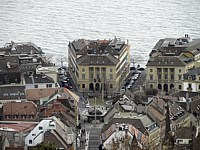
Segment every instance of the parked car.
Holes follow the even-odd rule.
[[[132,86],[132,84],[129,84],[127,87],[128,90],[130,90]]]
[[[90,108],[91,107],[89,103],[88,102],[85,106],[86,108]]]

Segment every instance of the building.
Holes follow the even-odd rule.
[[[34,89],[27,89],[25,93],[26,93],[26,97],[28,101],[32,101],[37,104],[39,105],[40,103],[40,99],[46,98],[47,97],[51,95],[57,91],[59,89],[57,88],[42,88],[40,89],[36,88]]]
[[[46,75],[40,74],[35,74],[27,75],[28,74],[24,75],[23,82],[24,80],[24,84],[26,87],[26,89],[38,89],[36,88],[40,89],[49,88],[54,88],[59,87],[59,84],[54,82],[54,80],[50,77]]]
[[[151,118],[146,115],[134,113],[116,113],[110,120],[108,123],[103,126],[101,133],[102,140],[104,147],[105,147],[109,149],[108,147],[113,148],[113,141],[122,141],[122,144],[126,142],[124,140],[129,138],[130,143],[127,143],[128,148],[129,147],[133,147],[133,141],[135,137],[136,141],[136,142],[138,146],[142,149],[148,148],[152,149],[158,146],[160,142],[159,142],[161,134],[160,129],[157,125]],[[120,145],[119,145],[118,149],[122,146],[123,148],[124,144]],[[125,138],[126,133],[127,134],[127,138]]]
[[[3,104],[8,102],[15,101],[19,102],[24,101],[26,101],[26,99],[25,86],[21,85],[17,85],[19,84],[15,85],[5,85],[0,87],[0,106],[1,108]]]
[[[5,146],[8,147],[15,149],[20,146],[24,146],[25,144],[24,142],[25,138],[30,132],[36,126],[37,122],[27,122],[11,121],[13,122],[7,121],[9,122],[5,121],[4,122],[0,124],[0,134],[5,137],[7,138],[7,145],[5,142]]]
[[[35,73],[37,67],[42,66],[48,66],[53,65],[48,62],[43,54],[44,54],[41,49],[41,48],[30,42],[18,43],[10,42],[12,43],[6,43],[4,47],[0,48],[0,64],[1,62],[0,71],[0,84],[22,84],[22,79],[24,74],[31,74]]]
[[[30,101],[24,102],[11,102],[13,101],[5,103],[3,105],[3,120],[12,121],[36,121],[38,118],[38,114],[37,105]]]
[[[189,37],[186,34],[185,37],[181,38],[170,38],[160,39],[155,46],[149,55],[150,57],[146,66],[147,66],[146,73],[146,87],[149,88],[153,88],[158,89],[161,91],[169,92],[173,92],[178,91],[183,89],[183,85],[182,81],[183,77],[183,74],[187,73],[190,69],[194,68],[199,66],[200,53],[199,49],[200,45],[200,40],[198,39],[191,41]]]
[[[75,142],[75,134],[72,129],[72,128],[67,126],[61,122],[58,118],[54,117],[49,118],[45,119],[38,123],[38,125],[26,136],[25,141],[25,146],[29,147],[33,147],[36,146],[36,145],[46,141],[48,143],[47,139],[46,138],[47,135],[52,137],[51,139],[47,137],[49,141],[49,142],[53,142],[52,140],[54,139],[56,143],[58,143],[59,148],[58,146],[57,148],[64,149],[69,149],[71,143]]]
[[[200,90],[200,68],[196,68],[189,70],[187,73],[183,74],[183,82],[182,80],[183,84],[183,91],[195,92],[199,92]]]
[[[111,95],[111,93],[117,92],[122,83],[126,77],[129,73],[130,57],[130,47],[128,43],[126,43],[120,39],[115,38],[112,40],[91,40],[79,39],[75,41],[69,43],[68,48],[68,65],[69,71],[74,81],[77,86],[79,92],[84,92],[93,94],[94,92],[101,93],[102,89],[105,91],[105,96]]]

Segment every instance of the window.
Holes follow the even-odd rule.
[[[151,83],[150,88],[153,89],[153,85]]]
[[[97,71],[101,70],[98,68],[100,67],[96,68],[96,72]]]
[[[113,88],[113,84],[110,84],[110,88]]]
[[[150,69],[150,72],[153,72],[153,69]]]
[[[179,69],[179,73],[181,73],[181,69]]]
[[[167,80],[168,79],[168,75],[165,75],[165,79]]]
[[[13,119],[18,119],[19,115],[13,115]]]
[[[82,74],[82,79],[85,79],[85,74]]]
[[[95,69],[93,68],[89,68],[90,71],[93,71]]]
[[[200,85],[198,86],[199,88],[200,90]]]
[[[113,72],[113,69],[111,67],[110,72]]]
[[[171,75],[171,80],[174,80],[174,75]]]
[[[106,68],[102,68],[102,71],[106,71]]]
[[[82,88],[85,88],[85,84],[82,84]]]
[[[182,89],[182,85],[179,85],[179,90],[181,90]]]
[[[99,73],[98,75],[97,73],[97,79],[101,78],[100,77]]]
[[[153,75],[150,75],[150,80],[153,80]]]
[[[182,78],[182,75],[177,75],[179,76],[179,80],[183,79]]]
[[[174,68],[170,68],[170,72],[173,73],[174,72]]]
[[[90,78],[93,79],[94,78],[93,74],[90,74]]]
[[[43,127],[41,126],[39,126],[39,130],[43,130]]]
[[[32,144],[32,140],[29,140],[29,144]]]
[[[22,120],[23,119],[26,119],[26,115],[21,115]]]
[[[161,75],[158,75],[158,79],[161,80]]]
[[[52,84],[46,84],[47,89],[48,88],[51,88],[52,86]]]
[[[192,86],[189,82],[188,84],[188,88],[192,88]]]
[[[113,74],[110,74],[110,80],[114,79],[113,78]]]
[[[34,119],[34,115],[29,115],[29,119]]]
[[[164,72],[168,72],[168,68],[164,68]]]
[[[161,73],[161,68],[159,68],[158,67],[157,72]]]
[[[85,68],[82,68],[82,72],[85,72]]]
[[[34,85],[34,88],[38,88],[38,85]]]

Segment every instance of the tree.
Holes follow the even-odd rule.
[[[56,148],[54,144],[55,143],[52,143],[46,144],[42,142],[43,143],[41,143],[37,145],[36,146],[34,149],[35,150],[56,150]]]

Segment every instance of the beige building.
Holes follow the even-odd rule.
[[[158,89],[161,91],[172,92],[180,90],[183,90],[183,74],[187,73],[190,70],[194,68],[199,66],[200,52],[199,48],[197,47],[200,47],[200,40],[196,40],[190,41],[190,38],[186,36],[186,37],[176,39],[174,38],[168,38],[159,40],[151,52],[149,56],[150,56],[149,60],[146,66],[147,67],[146,72],[146,87],[149,88],[153,88]]]
[[[70,42],[68,46],[68,54],[69,60],[68,64],[70,73],[74,81],[77,86],[79,92],[94,93],[101,93],[103,88],[107,95],[117,92],[123,81],[129,73],[130,57],[130,51],[128,42],[126,43],[120,39],[115,38],[112,40],[90,40],[80,39],[76,41]]]

